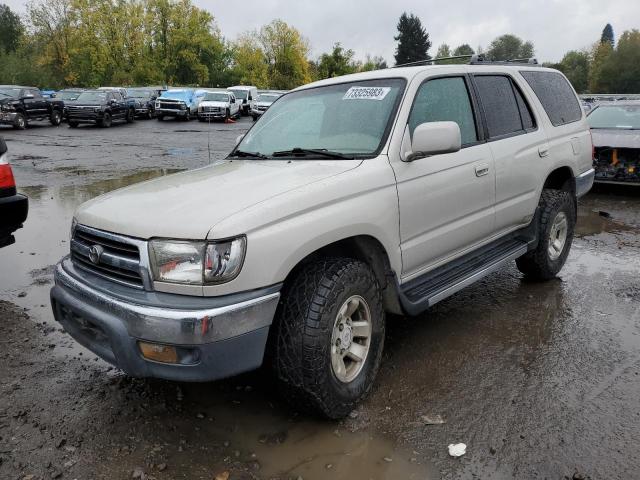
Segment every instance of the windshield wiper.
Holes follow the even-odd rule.
[[[259,152],[248,152],[240,150],[236,150],[229,156],[232,157],[250,157],[264,159],[268,159],[269,157]]]
[[[356,157],[346,155],[338,152],[330,151],[326,149],[311,149],[295,147],[294,149],[274,152],[271,156],[275,157],[298,156],[304,156],[317,154],[323,156],[336,159],[353,159]]]

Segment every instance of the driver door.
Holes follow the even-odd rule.
[[[491,237],[494,231],[495,177],[494,163],[491,150],[484,140],[477,109],[468,78],[462,75],[427,79],[418,89],[405,131],[404,145],[410,145],[410,139],[416,127],[424,122],[451,121],[458,123],[461,131],[462,149],[457,152],[431,156],[406,163],[399,158],[393,159],[392,164],[396,175],[399,200],[401,245],[403,268],[402,279],[408,280],[439,266],[471,249],[476,245]]]

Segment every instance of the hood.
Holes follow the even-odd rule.
[[[257,102],[257,106],[268,107],[272,105],[274,103],[272,102],[259,102],[261,101]]]
[[[217,101],[201,101],[199,105],[203,107],[224,107],[222,108],[229,106],[229,102]]]
[[[96,107],[100,107],[106,103],[106,101],[102,102],[96,101],[92,102],[73,100],[67,100],[63,102],[67,106],[85,106]]]
[[[157,99],[162,100],[175,100],[180,101],[187,102],[190,100],[191,96],[189,93],[185,92],[166,92]]]
[[[76,213],[76,219],[82,224],[115,233],[146,239],[154,237],[193,239],[205,239],[210,229],[219,222],[252,206],[301,187],[341,174],[360,165],[360,160],[225,160],[203,168],[167,176],[123,188],[96,198],[80,206]]]
[[[591,129],[594,148],[595,147],[631,148],[640,148],[640,130],[607,129]]]

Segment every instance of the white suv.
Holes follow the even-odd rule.
[[[76,340],[132,376],[203,382],[255,369],[267,361],[287,398],[297,407],[335,418],[345,416],[370,389],[381,361],[385,334],[385,312],[415,315],[513,260],[525,276],[542,280],[553,278],[564,265],[573,239],[577,199],[591,188],[593,177],[591,135],[575,92],[561,72],[528,64],[480,64],[470,65],[417,66],[369,72],[312,83],[285,95],[266,111],[225,160],[203,168],[150,181],[98,197],[78,208],[72,229],[71,252],[57,267],[51,297],[55,317]]]
[[[198,120],[205,121],[215,119],[223,119],[225,120],[238,118],[240,115],[240,107],[233,93],[229,91],[207,91],[201,98],[198,108]]]

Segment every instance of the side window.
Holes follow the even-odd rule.
[[[577,121],[582,118],[582,110],[574,92],[567,80],[559,72],[545,71],[521,71],[520,73],[531,87],[541,103],[551,122],[554,126],[558,126]]]
[[[123,101],[122,95],[118,92],[114,92],[113,91],[112,96],[115,100],[119,102]]]
[[[454,121],[460,126],[462,145],[472,144],[478,140],[475,121],[469,95],[464,78],[460,77],[446,77],[430,80],[421,85],[416,95],[409,120],[409,125],[411,136],[417,126],[423,123],[441,121]]]
[[[35,100],[36,99],[41,99],[43,98],[40,91],[38,90],[32,89],[34,90],[29,90],[28,93],[32,94]]]
[[[505,76],[493,75],[478,75],[474,77],[478,92],[485,116],[490,139],[523,131],[523,123],[520,114],[520,109],[509,78]]]
[[[518,106],[520,111],[523,126],[525,130],[534,129],[536,126],[530,107],[524,98],[519,88],[514,84],[514,89]]]

